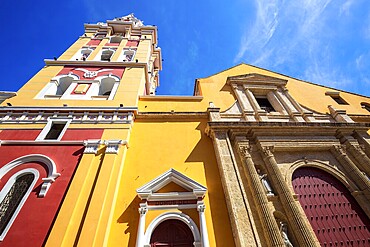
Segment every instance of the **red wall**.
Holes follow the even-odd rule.
[[[21,246],[42,246],[46,238],[66,192],[81,157],[84,149],[83,145],[2,145],[0,148],[0,165],[1,167],[15,159],[25,155],[34,154],[42,154],[47,156],[55,162],[57,168],[57,172],[61,174],[52,185],[44,198],[37,198],[42,183],[41,179],[47,177],[47,167],[37,163],[29,163],[23,164],[13,169],[0,180],[0,190],[5,185],[9,178],[17,172],[26,168],[34,168],[39,171],[40,176],[35,186],[4,239],[0,244],[0,246],[10,246],[14,247]],[[63,140],[71,140],[100,139],[103,132],[103,129],[80,129],[76,130],[68,130],[64,135]],[[34,140],[41,130],[3,130],[0,134],[0,139]]]

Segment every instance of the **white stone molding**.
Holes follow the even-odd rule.
[[[42,111],[38,112],[34,112],[35,109],[29,108],[27,112],[10,111],[4,112],[0,112],[0,123],[6,124],[9,123],[20,123],[24,124],[33,123],[48,123],[48,119],[52,118],[56,120],[61,119],[71,119],[70,123],[104,123],[108,122],[111,123],[115,122],[120,123],[126,123],[130,124],[132,122],[134,114],[129,110],[125,111],[124,107],[120,108],[120,107],[109,109],[107,113],[102,111],[98,112],[96,109],[89,111],[91,110],[81,111],[75,111],[69,112],[70,107],[63,109],[58,109],[53,112],[48,112]],[[86,117],[82,119],[82,114],[86,113]]]
[[[56,141],[60,141],[65,133],[68,127],[72,120],[72,118],[62,118],[54,117],[50,117],[47,119],[47,123],[46,125],[40,133],[36,139],[36,141],[46,141],[51,142]],[[59,135],[57,139],[53,140],[45,140],[46,135],[47,135],[51,128],[53,124],[54,123],[61,124],[65,124],[64,128],[63,129]]]
[[[85,142],[83,143],[85,147],[84,153],[91,154],[97,154],[97,153],[99,146],[104,142],[101,140],[94,140],[90,139],[90,140],[83,141]]]
[[[61,174],[57,172],[56,166],[54,161],[50,158],[44,155],[40,154],[29,154],[31,155],[26,155],[18,158],[12,161],[0,168],[0,179],[12,169],[21,165],[25,163],[34,162],[38,162],[42,163],[46,165],[48,169],[47,177],[41,179],[44,181],[41,188],[38,196],[40,197],[44,197],[48,191],[51,185]]]
[[[25,203],[28,197],[32,191],[39,177],[39,173],[36,169],[32,168],[28,168],[17,172],[11,177],[9,179],[4,186],[0,193],[0,202],[2,202],[15,182],[16,182],[17,178],[24,174],[33,174],[34,178],[31,184],[27,190],[25,194],[19,203],[16,209],[10,219],[4,230],[0,234],[0,241],[3,241],[6,235],[16,218],[21,209]]]
[[[196,200],[200,198],[203,198],[207,190],[207,188],[198,183],[186,176],[175,170],[171,168],[171,169],[166,172],[138,189],[137,190],[138,195],[141,199],[151,201],[151,200],[156,201],[181,200]],[[156,192],[171,182],[173,182],[187,190],[189,192],[180,192],[160,193]],[[178,205],[172,205],[177,207]]]
[[[193,234],[194,240],[194,247],[209,247],[207,246],[202,246],[200,234],[197,226],[193,220],[187,215],[183,213],[175,212],[167,212],[160,215],[153,220],[149,225],[145,233],[144,238],[144,245],[137,245],[137,247],[150,247],[150,239],[153,232],[158,225],[166,220],[172,219],[181,221],[185,223],[190,229]]]
[[[203,201],[199,201],[197,204],[197,209],[199,213],[200,226],[201,232],[201,239],[202,247],[208,247],[210,246],[209,243],[207,227],[206,223],[205,212],[205,206]]]
[[[35,98],[38,99],[43,99],[50,96],[53,96],[58,98],[62,96],[57,94],[58,88],[61,84],[61,80],[66,78],[70,77],[72,81],[81,79],[79,77],[79,76],[72,73],[70,73],[66,75],[60,75],[52,78],[48,84],[43,88]],[[67,89],[63,91],[67,91]],[[69,88],[71,86],[70,84]]]
[[[116,154],[118,154],[119,148],[122,145],[127,144],[127,141],[119,140],[107,140],[103,142],[106,146],[106,150],[105,153]]]
[[[148,210],[147,204],[145,203],[141,203],[139,209],[140,218],[138,228],[138,234],[136,243],[136,247],[139,247],[144,246],[145,238],[145,224],[146,214]]]

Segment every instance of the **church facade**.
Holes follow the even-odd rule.
[[[212,246],[370,246],[370,135],[370,98],[304,81],[246,64],[241,64],[205,78],[196,79],[193,96],[156,96],[155,91],[159,84],[159,73],[162,68],[161,50],[157,43],[157,27],[147,26],[132,14],[97,24],[85,24],[85,33],[57,59],[45,60],[45,66],[16,93],[1,92],[2,102],[0,108],[0,209],[0,246],[128,246],[132,247],[177,246],[207,247]]]

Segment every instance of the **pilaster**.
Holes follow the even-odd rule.
[[[67,194],[65,198],[53,228],[50,234],[45,246],[74,246],[78,238],[79,231],[84,221],[85,213],[89,205],[89,199],[90,193],[94,185],[94,181],[99,170],[100,163],[99,159],[102,158],[101,154],[95,154],[95,150],[94,152],[88,150],[83,155],[70,186],[72,188],[80,188],[78,189],[68,190]]]
[[[250,212],[248,212],[247,203],[242,191],[243,187],[236,164],[234,162],[232,155],[232,150],[226,132],[221,131],[219,132],[211,132],[217,159],[221,180],[226,199],[226,203],[231,223],[235,244],[236,247],[257,246],[257,242],[253,234],[253,230],[251,225]]]
[[[104,157],[101,162],[102,162],[95,183],[95,187],[92,193],[90,206],[87,211],[86,218],[81,231],[81,235],[77,245],[83,246],[103,246],[109,235],[113,211],[113,207],[116,200],[115,196],[117,192],[118,179],[120,179],[124,158],[125,147],[120,147],[123,141],[119,140],[109,140],[104,142],[107,146]]]
[[[238,152],[243,163],[243,169],[248,181],[249,186],[252,190],[254,202],[258,210],[259,217],[264,229],[264,233],[268,246],[277,246],[286,247],[279,233],[280,231],[275,219],[271,211],[268,206],[268,200],[266,194],[255,167],[254,163],[250,154],[250,148],[251,148],[247,142],[240,142],[237,144],[239,148]]]
[[[260,146],[267,169],[269,175],[274,183],[274,187],[276,190],[287,217],[290,227],[290,228],[294,229],[293,233],[299,246],[320,246],[320,245],[305,215],[303,211],[300,207],[296,202],[278,166],[273,153],[273,146],[264,146],[260,144]]]
[[[331,150],[331,151],[337,160],[338,160],[346,174],[350,177],[365,195],[368,200],[370,200],[370,182],[368,178],[363,174],[347,155],[345,145],[334,145]]]

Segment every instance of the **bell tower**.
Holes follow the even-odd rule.
[[[45,66],[29,81],[18,91],[17,96],[10,99],[3,104],[9,103],[13,106],[33,106],[37,105],[60,106],[123,106],[136,107],[139,95],[154,95],[159,82],[159,72],[162,66],[161,51],[157,44],[157,30],[155,26],[144,25],[142,21],[131,14],[126,16],[107,21],[84,25],[84,34],[58,58],[50,59],[45,59]]]

